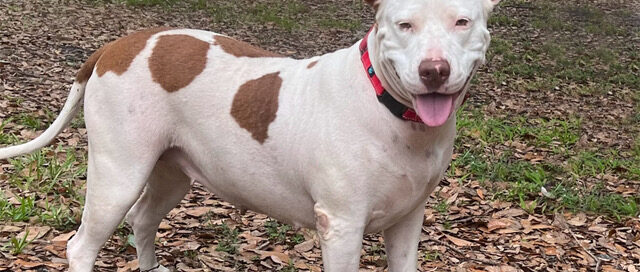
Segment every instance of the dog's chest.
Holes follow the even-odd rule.
[[[453,144],[453,138],[449,141],[437,140],[434,144],[424,145],[417,145],[404,142],[391,144],[400,145],[394,148],[395,152],[379,150],[381,157],[377,164],[371,165],[372,179],[370,186],[377,189],[377,193],[372,194],[372,202],[371,219],[367,229],[371,231],[377,231],[385,228],[392,224],[419,205],[423,205],[426,199],[432,192],[442,178],[451,160]]]

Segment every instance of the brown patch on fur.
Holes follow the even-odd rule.
[[[266,57],[284,57],[281,55],[273,52],[267,51],[244,42],[220,35],[216,35],[214,44],[219,46],[227,53],[237,57],[249,57],[253,58]]]
[[[164,35],[159,37],[152,54],[149,59],[149,66],[153,80],[161,85],[167,92],[174,92],[189,85],[205,68],[207,61],[207,55],[210,45],[209,43],[188,35]]]
[[[243,84],[239,89],[234,98],[231,110],[231,114],[239,125],[251,133],[253,138],[260,143],[263,144],[268,137],[268,128],[271,122],[275,120],[278,107],[278,101],[279,93],[282,83],[282,78],[279,76],[280,72],[265,75],[257,79],[251,80]]]
[[[109,44],[96,65],[96,71],[99,77],[110,71],[120,75],[127,71],[134,59],[145,47],[149,38],[155,34],[164,31],[172,29],[170,28],[154,28],[136,32],[134,33],[119,39]]]
[[[310,69],[314,67],[318,62],[317,60],[315,61],[314,61],[308,64],[307,69]]]
[[[80,83],[84,83],[84,82],[88,81],[92,74],[95,66],[98,61],[108,46],[109,45],[106,45],[95,51],[87,60],[81,67],[76,76],[76,81]]]

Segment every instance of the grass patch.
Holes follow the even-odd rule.
[[[15,236],[10,239],[9,242],[8,246],[12,255],[18,255],[22,253],[22,252],[28,244],[32,242],[33,241],[28,241],[27,238],[29,234],[28,228],[23,237],[19,237]]]
[[[580,188],[578,181],[599,180],[605,175],[623,179],[632,179],[636,180],[640,178],[640,140],[637,140],[630,154],[624,155],[615,150],[601,151],[577,151],[575,145],[581,136],[581,119],[570,117],[565,120],[554,119],[548,120],[540,118],[535,119],[520,117],[488,117],[476,110],[458,113],[458,128],[460,135],[456,142],[456,148],[463,151],[455,156],[449,170],[449,175],[461,177],[461,179],[477,179],[500,199],[518,203],[526,212],[537,213],[565,209],[603,214],[619,219],[639,215],[640,198],[620,195],[602,186],[593,186],[589,188]],[[522,146],[536,149],[549,150],[537,161],[530,161],[523,158],[522,150],[517,150],[509,145],[504,144],[509,142],[517,143]],[[446,204],[441,201],[435,209],[440,212],[446,212]],[[542,188],[546,189],[552,197],[546,196],[541,192]],[[557,156],[552,160],[548,159],[552,156]]]
[[[522,208],[530,213],[552,211],[560,209],[566,209],[604,214],[615,218],[634,217],[639,215],[640,197],[626,196],[610,192],[601,185],[581,189],[570,179],[585,179],[610,174],[624,178],[640,179],[640,160],[638,155],[633,159],[624,160],[618,159],[613,154],[608,158],[603,158],[598,154],[584,152],[569,159],[570,163],[567,170],[563,165],[545,162],[539,163],[533,163],[517,159],[511,152],[507,151],[497,160],[493,159],[491,155],[483,153],[483,149],[470,149],[456,157],[450,168],[450,175],[462,176],[466,179],[477,179],[492,191],[496,197],[505,200],[519,203]],[[447,212],[446,203],[440,202],[435,209],[440,212]],[[551,198],[545,196],[540,192],[543,186],[552,196]]]
[[[336,29],[354,31],[363,27],[361,19],[342,16],[337,16],[339,8],[331,3],[321,3],[319,7],[310,8],[309,3],[299,0],[283,1],[271,0],[265,1],[240,3],[228,0],[220,1],[192,0],[185,1],[173,0],[87,0],[96,3],[122,4],[133,7],[162,7],[168,9],[186,8],[195,11],[202,11],[210,16],[213,25],[224,23],[232,25],[244,25],[248,24],[261,25],[267,24],[288,32],[302,31],[313,28]],[[357,12],[363,8],[362,1],[352,1],[345,5]]]
[[[303,25],[297,20],[298,16],[308,12],[308,7],[303,3],[293,0],[295,1],[284,1],[272,3],[259,3],[248,9],[249,17],[259,23],[271,23],[283,29],[290,31],[296,29],[302,29]]]
[[[13,118],[10,118],[1,122],[0,123],[0,145],[12,145],[18,143],[19,141],[18,137],[12,133],[5,133],[3,132],[5,127],[8,123],[12,122]]]
[[[93,3],[102,3],[123,4],[135,7],[151,7],[155,6],[170,7],[185,1],[177,0],[86,0]]]
[[[39,222],[53,227],[60,230],[69,230],[77,225],[76,219],[81,211],[73,208],[79,206],[85,201],[80,191],[82,185],[79,181],[85,176],[86,168],[86,158],[78,157],[73,149],[62,150],[60,147],[56,149],[44,148],[34,153],[15,159],[10,159],[11,169],[5,173],[6,181],[12,188],[16,188],[20,191],[16,194],[16,202],[20,203],[14,206],[4,196],[0,197],[0,219],[4,220],[25,222],[35,219]],[[36,206],[35,203],[44,203]]]
[[[479,140],[485,144],[500,144],[510,141],[519,141],[533,146],[542,147],[548,147],[561,146],[566,147],[574,145],[580,139],[580,120],[576,118],[569,118],[566,120],[553,119],[549,120],[541,119],[528,119],[524,117],[518,117],[509,119],[505,118],[489,117],[484,118],[484,114],[476,110],[469,112],[460,112],[458,115],[458,130],[462,136],[470,137]]]
[[[32,216],[37,215],[37,209],[35,205],[35,200],[33,196],[28,196],[22,197],[18,196],[19,205],[15,206],[8,202],[4,197],[0,198],[0,219],[12,221],[17,222],[28,222]]]
[[[239,230],[235,228],[231,229],[227,224],[222,224],[214,226],[214,232],[217,236],[218,244],[216,247],[216,251],[225,252],[231,254],[235,254],[237,250],[238,246],[240,242],[239,237]]]
[[[568,207],[573,210],[579,210],[609,215],[619,220],[625,217],[635,217],[640,215],[640,197],[625,197],[617,194],[609,193],[603,193],[604,189],[602,184],[598,184],[588,192],[581,192],[572,187],[558,186],[554,189],[553,194],[557,196],[559,204],[564,207]]]
[[[286,224],[281,224],[274,220],[267,220],[264,224],[268,238],[270,241],[281,244],[288,244],[295,245],[304,242],[304,238],[301,234],[297,233],[291,235],[292,227]]]
[[[634,179],[640,179],[640,158],[637,154],[638,147],[636,145],[634,152],[636,156],[629,158],[625,158],[615,150],[611,150],[605,153],[599,153],[584,151],[569,159],[568,170],[574,175],[578,177],[596,177],[607,174],[619,176],[623,178]]]
[[[16,120],[15,120],[18,124],[34,130],[40,130],[43,126],[42,122],[36,117],[30,114],[26,113],[22,113],[17,116]]]

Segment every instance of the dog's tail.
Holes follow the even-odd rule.
[[[26,143],[15,146],[0,148],[0,159],[4,159],[33,152],[41,148],[50,144],[58,134],[62,132],[71,122],[79,110],[82,103],[82,98],[84,97],[85,89],[88,80],[92,75],[94,67],[104,50],[100,49],[93,54],[81,68],[76,77],[76,79],[72,86],[68,97],[58,117],[42,134],[35,139]]]

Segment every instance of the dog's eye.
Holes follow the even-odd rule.
[[[411,23],[405,22],[401,22],[403,23],[399,23],[398,25],[400,29],[405,31],[410,30],[411,30],[413,26],[412,27]]]
[[[470,21],[469,19],[463,18],[456,21],[456,26],[463,27],[465,27],[469,25]]]

